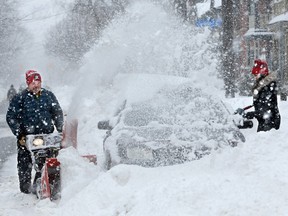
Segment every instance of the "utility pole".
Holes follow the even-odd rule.
[[[285,85],[285,81],[286,79],[284,71],[285,59],[285,38],[284,31],[283,22],[280,22],[279,30],[280,34],[279,41],[279,70],[280,84],[279,82],[280,98],[281,100],[286,101],[287,99],[287,90]]]
[[[212,11],[215,6],[215,0],[211,0],[210,5],[210,10]]]
[[[234,57],[233,48],[233,0],[222,0],[222,15],[223,23],[222,44],[222,66],[223,74],[225,89],[225,96],[228,97],[235,97],[235,70],[233,62]]]

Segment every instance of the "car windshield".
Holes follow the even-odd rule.
[[[191,88],[191,85],[183,85],[182,87],[173,89],[163,89],[153,98],[147,101],[131,105],[125,112],[124,115],[123,122],[126,128],[128,127],[136,132],[137,136],[141,137],[145,137],[146,140],[165,139],[175,139],[184,141],[203,140],[224,140],[224,134],[231,130],[233,123],[228,121],[226,113],[220,100],[212,97],[204,93],[199,89]]]

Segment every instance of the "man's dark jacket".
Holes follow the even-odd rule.
[[[15,96],[12,100],[7,111],[6,120],[14,135],[19,136],[19,135],[40,134],[46,134],[54,132],[54,123],[58,132],[62,132],[63,122],[63,112],[60,106],[58,101],[53,93],[47,90],[42,88],[41,90],[41,94],[37,96],[26,89]]]
[[[258,80],[253,87],[252,91],[253,95],[253,104],[256,112],[251,112],[247,113],[247,118],[251,118],[255,117],[258,121],[258,127],[257,131],[267,131],[273,128],[279,129],[280,125],[281,119],[278,107],[277,98],[277,89],[276,78],[273,74],[269,74],[269,75]]]

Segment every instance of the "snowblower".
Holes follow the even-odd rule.
[[[245,111],[253,107],[253,105],[248,105],[250,106],[247,106],[243,108],[238,108],[234,113],[234,115],[239,114],[242,118],[237,125],[237,126],[239,129],[243,129],[252,128],[253,126],[253,121],[249,119],[247,119],[246,114],[246,112]]]
[[[61,171],[60,162],[57,158],[60,149],[72,146],[77,149],[77,134],[78,120],[73,120],[69,122],[65,122],[63,135],[62,133],[43,134],[31,135],[27,135],[26,140],[26,147],[31,153],[33,164],[36,172],[41,173],[40,177],[36,181],[36,186],[35,190],[37,198],[42,199],[48,198],[52,201],[61,198]],[[82,157],[87,158],[89,162],[96,164],[97,160],[96,155],[82,155]]]
[[[26,145],[32,156],[33,165],[36,172],[41,174],[39,178],[36,179],[36,186],[35,190],[37,198],[41,199],[48,198],[52,200],[57,200],[60,196],[61,185],[60,174],[60,163],[57,159],[58,153],[61,148],[62,134],[58,133],[53,133],[51,134],[47,134],[27,135],[26,140]]]

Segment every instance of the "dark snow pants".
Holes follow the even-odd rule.
[[[24,193],[30,193],[31,191],[31,183],[32,167],[32,163],[31,154],[29,150],[24,146],[21,146],[18,142],[17,144],[18,148],[17,163],[18,174],[20,187],[20,191]]]

